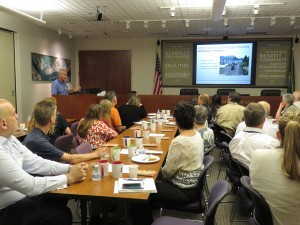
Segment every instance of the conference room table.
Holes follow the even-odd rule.
[[[46,194],[50,196],[72,199],[79,199],[81,202],[81,208],[82,224],[87,225],[87,201],[100,200],[103,202],[103,224],[108,224],[108,204],[112,201],[122,201],[134,203],[147,203],[150,193],[114,193],[114,189],[115,183],[118,179],[112,177],[112,172],[107,176],[102,177],[101,181],[92,181],[91,175],[93,165],[99,161],[98,159],[96,160],[92,160],[87,162],[90,168],[87,178],[84,181],[71,185],[64,189],[53,191]],[[163,153],[158,155],[161,159],[157,162],[151,163],[137,163],[132,161],[127,154],[120,154],[120,161],[122,161],[124,165],[135,164],[139,164],[139,170],[153,170],[159,172],[166,156],[170,144],[177,130],[177,126],[164,124],[160,126],[156,124],[156,132],[149,132],[152,133],[165,134],[160,144],[155,144],[155,137],[149,137],[149,139],[143,139],[143,143],[146,149],[153,150],[162,150]],[[132,139],[132,143],[135,143],[134,138],[134,129],[137,129],[141,126],[137,124],[123,132],[117,137],[108,142],[107,145],[111,145],[118,144],[121,149],[123,148],[123,136],[130,136]],[[127,173],[123,173],[122,177],[127,178],[129,174]],[[153,177],[154,181],[157,177],[158,173]],[[111,147],[107,147],[109,152],[110,152]],[[149,145],[155,145],[153,146],[147,146]]]

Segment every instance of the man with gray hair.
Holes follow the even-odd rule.
[[[262,129],[266,118],[266,114],[265,110],[261,104],[257,103],[249,103],[243,112],[245,120],[246,127],[233,138],[229,145],[229,149],[231,153],[232,157],[243,163],[249,167],[251,161],[251,157],[252,153],[255,149],[271,149],[275,148],[279,145],[279,141],[272,137],[266,134],[263,129]]]
[[[265,101],[263,101],[257,102],[262,105],[266,113],[266,118],[263,127],[263,131],[264,129],[265,133],[276,139],[277,139],[278,125],[277,123],[274,123],[274,119],[268,115],[270,115],[270,113],[271,107],[269,103]],[[244,121],[240,123],[237,128],[236,131],[235,135],[236,135],[243,130],[246,126],[245,121]]]
[[[292,94],[288,93],[287,93],[282,96],[282,101],[279,106],[275,117],[276,121],[280,121],[279,120],[284,113],[290,110],[294,110],[298,108],[293,104],[294,102],[294,96]]]

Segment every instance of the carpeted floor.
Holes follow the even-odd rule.
[[[219,206],[217,211],[216,218],[217,225],[231,225],[229,224],[238,225],[247,225],[247,221],[249,214],[245,208],[240,204],[235,207],[235,212],[234,220],[244,220],[242,221],[230,222],[230,218],[231,212],[236,200],[236,196],[233,192],[232,194],[228,195]],[[210,172],[208,172],[207,180],[209,188],[209,190],[217,180],[217,176],[219,171],[220,166],[222,166],[222,164],[225,169],[225,166],[219,158],[219,151],[217,147],[212,154],[214,156],[215,160],[211,168]],[[202,220],[202,215],[169,210],[153,210],[153,217],[156,218],[161,215],[165,215],[182,218],[196,220]],[[73,214],[73,224],[81,224],[80,215],[80,209],[78,201],[70,200],[68,205],[71,209]],[[116,225],[131,225],[130,219],[126,219],[122,220],[111,219],[111,224]],[[221,171],[219,178],[219,180],[225,179],[225,171]]]

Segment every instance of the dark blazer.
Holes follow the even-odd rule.
[[[139,121],[147,116],[147,113],[143,105],[139,106],[141,107],[125,104],[127,105],[122,105],[119,109],[119,113],[121,118],[122,124],[123,125],[127,127],[125,128],[128,128],[132,126],[134,122],[138,122]]]

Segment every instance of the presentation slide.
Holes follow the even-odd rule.
[[[253,43],[228,43],[224,44],[196,44],[196,53],[195,84],[208,84],[217,85],[228,84],[247,85],[251,85],[252,79],[251,77],[252,75],[251,71],[252,65]]]

